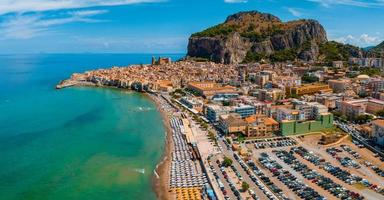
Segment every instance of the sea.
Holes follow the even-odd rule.
[[[165,143],[165,131],[160,114],[152,101],[142,94],[125,90],[100,88],[75,87],[56,90],[55,85],[61,80],[68,78],[72,73],[114,66],[126,66],[130,64],[145,64],[151,61],[152,56],[171,57],[173,61],[182,58],[181,54],[158,55],[150,54],[22,54],[17,55],[0,55],[0,200],[43,200],[48,199],[61,200],[83,200],[90,199],[95,200],[118,199],[131,200],[147,200],[156,199],[151,183],[154,168],[161,158]]]

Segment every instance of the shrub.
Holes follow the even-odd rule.
[[[233,161],[229,158],[225,156],[223,161],[222,164],[224,167],[228,167],[232,165]]]
[[[247,191],[248,190],[250,186],[249,185],[247,182],[243,181],[242,184],[242,188],[243,192]]]

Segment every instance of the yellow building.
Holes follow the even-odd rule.
[[[273,133],[278,131],[279,129],[279,123],[275,121],[275,120],[264,115],[253,115],[246,118],[244,119],[247,123],[246,136],[249,137],[269,137],[273,136]]]
[[[287,87],[286,90],[286,94],[289,95],[295,95],[299,96],[306,95],[311,95],[317,93],[333,92],[332,91],[328,85],[320,84],[307,84],[297,87]]]
[[[168,80],[157,80],[154,85],[154,88],[152,89],[159,91],[163,91],[168,92],[173,90],[173,86],[172,81]]]
[[[219,126],[222,131],[226,134],[236,133],[240,133],[245,134],[247,124],[244,119],[242,119],[240,115],[236,113],[230,113],[232,114],[225,115],[221,115],[219,121]]]
[[[187,88],[191,90],[197,94],[198,95],[207,97],[212,96],[219,93],[237,93],[237,90],[236,92],[235,87],[229,86],[222,86],[216,83],[212,82],[190,82],[189,84],[188,82]]]

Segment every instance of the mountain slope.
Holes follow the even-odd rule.
[[[384,54],[384,41],[378,45],[374,47],[369,50],[370,53],[373,53],[377,56],[383,56]]]
[[[192,34],[189,40],[188,49],[188,56],[193,57],[201,57],[210,59],[216,62],[225,63],[230,63],[251,62],[263,58],[269,58],[273,61],[280,61],[298,58],[305,60],[316,60],[319,55],[319,45],[327,42],[326,33],[323,27],[316,20],[300,20],[287,22],[283,22],[278,18],[270,14],[262,13],[255,11],[249,12],[242,12],[229,16],[225,22],[198,33]]]

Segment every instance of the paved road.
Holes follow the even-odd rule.
[[[216,162],[217,158],[216,156],[211,158],[212,162],[211,163],[216,171],[216,172],[220,178],[220,180],[223,184],[225,188],[225,189],[227,192],[227,196],[231,199],[237,199],[237,198],[234,194],[230,188],[229,184],[228,183],[224,177],[217,163]],[[221,192],[220,190],[219,192]]]
[[[335,121],[335,124],[340,128],[352,136],[353,138],[361,143],[369,149],[374,152],[382,156],[384,156],[384,152],[381,151],[381,150],[374,147],[369,144],[364,138],[360,136],[362,134],[359,132],[353,127],[347,124],[341,122]]]
[[[222,140],[219,140],[219,144],[223,147],[223,154],[233,160],[233,164],[239,172],[243,178],[245,182],[246,182],[250,185],[250,189],[252,189],[260,199],[268,199],[268,198],[263,192],[263,191],[259,189],[257,185],[252,181],[248,174],[247,174],[236,160],[233,155],[233,151],[226,148],[226,146]],[[274,193],[270,191],[272,195]]]

